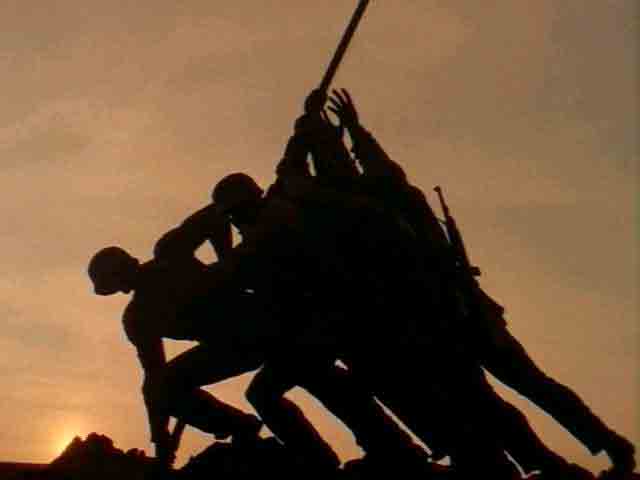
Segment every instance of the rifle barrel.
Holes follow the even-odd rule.
[[[438,186],[434,187],[434,191],[437,193],[446,221],[450,221],[450,216],[448,207],[444,199],[443,193],[441,188],[438,184]]]
[[[433,188],[438,196],[445,218],[444,224],[446,230],[447,236],[455,254],[458,258],[462,265],[471,277],[482,275],[478,267],[471,264],[460,232],[456,224],[455,220],[451,215],[448,207],[445,201],[441,187],[439,185]]]

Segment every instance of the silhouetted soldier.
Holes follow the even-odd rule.
[[[336,208],[326,208],[331,203],[344,206],[370,196],[367,191],[357,189],[361,176],[343,143],[341,128],[335,128],[321,111],[312,112],[308,107],[305,115],[296,122],[295,132],[288,144],[283,159],[277,166],[278,180],[269,192],[292,200],[296,204],[302,206],[307,216],[313,218],[313,223],[323,224],[325,229],[336,230],[339,219],[356,224],[361,223],[358,218],[344,211],[336,212]],[[432,435],[437,418],[430,418],[428,413],[429,407],[422,396],[417,402],[412,393],[399,397],[398,392],[405,391],[401,385],[377,392],[389,408],[406,424],[431,448],[436,459],[447,454],[442,451],[434,451],[434,446],[438,446]],[[400,270],[378,269],[373,276],[368,264],[373,255],[360,264],[360,273],[375,279],[366,289],[369,297],[352,302],[363,307],[354,315],[363,316],[364,304],[371,304],[373,299],[381,297],[397,299],[389,285],[404,285],[394,279],[406,276],[407,272]],[[479,389],[485,393],[483,410],[494,409],[503,417],[519,416],[523,420],[518,427],[529,425],[523,415],[512,406],[500,399],[486,382],[478,382]],[[358,249],[371,244],[383,255],[388,256],[391,252],[385,251],[380,240],[384,232],[379,230],[369,235],[359,235],[356,231]],[[524,429],[520,436],[529,434],[526,446],[535,451],[547,450],[531,430]],[[381,170],[381,174],[405,175],[399,167],[390,173],[388,168]],[[451,315],[455,312],[435,312],[432,306],[429,316]],[[440,440],[450,429],[448,425],[443,425],[438,436]],[[382,185],[393,183],[393,177],[378,182]],[[308,161],[313,163],[316,176],[311,175]],[[350,264],[359,255],[352,250]],[[340,327],[343,331],[352,320],[347,320]],[[454,430],[452,439],[448,443],[456,443]],[[428,265],[433,270],[433,259]],[[318,94],[313,92],[310,99]],[[385,206],[388,211],[396,211]],[[406,265],[406,261],[396,263]],[[362,284],[362,279],[354,281]],[[360,327],[353,328],[357,333]],[[348,192],[347,196],[339,192]],[[393,249],[399,246],[389,245]],[[417,258],[412,262],[418,264]],[[356,340],[357,334],[351,340]]]
[[[316,114],[314,118],[308,113],[295,126],[303,124],[305,129],[297,128],[277,169],[279,177],[274,190],[281,195],[288,196],[309,210],[309,198],[325,201],[335,195],[335,190],[372,197],[389,211],[407,216],[404,212],[411,211],[415,218],[416,211],[406,207],[419,202],[427,212],[419,212],[418,222],[409,222],[414,229],[419,230],[421,241],[433,247],[425,251],[428,256],[426,260],[429,269],[446,273],[449,268],[450,247],[444,234],[423,195],[417,188],[408,185],[405,174],[399,166],[390,160],[375,142],[376,156],[363,169],[365,174],[359,175],[343,146],[326,147],[326,143],[341,141],[341,132],[331,136],[332,131],[339,132],[340,128],[334,128],[323,114]],[[507,450],[528,471],[544,467],[547,472],[561,472],[565,475],[587,475],[577,466],[568,464],[544,445],[530,427],[524,415],[513,406],[499,397],[486,382],[482,382],[482,389],[486,392],[484,410],[492,413],[508,444]],[[418,403],[409,395],[399,395],[403,388],[388,388],[384,394],[384,401],[429,447],[438,446],[431,434],[435,422],[426,415],[424,403]],[[500,311],[500,307],[474,285],[474,301],[489,312]],[[339,163],[331,164],[316,154],[323,149],[340,154],[331,157]],[[313,178],[309,170],[305,148],[312,153],[311,158],[317,173]],[[345,98],[333,99],[335,113],[345,113],[335,109],[346,104]],[[450,292],[455,293],[458,281],[451,279]],[[422,219],[432,220],[432,225]],[[357,117],[352,107],[353,116]],[[442,433],[437,436],[442,440]]]
[[[133,299],[125,311],[124,325],[128,336],[136,347],[145,372],[144,392],[152,433],[158,456],[166,462],[172,458],[174,446],[166,429],[169,414],[221,439],[231,435],[241,440],[256,434],[260,425],[255,418],[222,403],[198,387],[220,381],[258,368],[265,357],[276,357],[285,336],[287,344],[294,342],[295,329],[286,324],[290,316],[302,313],[289,300],[283,307],[269,297],[261,296],[240,287],[239,277],[227,288],[216,288],[217,265],[206,267],[193,254],[206,239],[210,241],[221,260],[225,258],[232,245],[229,224],[219,215],[217,207],[212,205],[197,212],[176,228],[168,232],[156,243],[153,260],[142,264],[118,247],[109,247],[98,252],[90,263],[89,272],[98,295],[134,291]],[[344,369],[325,362],[303,372],[296,380],[351,429],[365,451],[408,448],[412,445],[411,439],[388,417],[368,392],[358,386]],[[286,413],[284,420],[270,419],[270,427],[289,447],[310,461],[315,460],[316,467],[335,468],[339,463],[336,455],[292,402],[283,398],[280,406]],[[202,344],[165,363],[162,338],[197,340]],[[242,278],[252,284],[251,276]]]
[[[258,324],[246,326],[239,322],[215,323],[213,317],[241,316],[242,320],[247,322],[256,317],[257,311],[253,310],[254,304],[246,293],[236,293],[232,299],[223,295],[206,303],[194,301],[206,294],[204,279],[208,269],[194,256],[194,252],[204,241],[200,234],[203,228],[201,224],[217,217],[208,214],[215,210],[211,207],[191,217],[180,227],[165,234],[156,245],[153,260],[143,263],[118,247],[107,247],[96,253],[89,264],[88,272],[97,294],[132,293],[132,299],[124,311],[123,325],[128,338],[135,346],[144,371],[143,394],[148,413],[151,437],[156,449],[156,456],[162,463],[171,464],[175,448],[168,430],[169,417],[174,416],[220,439],[232,436],[235,440],[256,436],[262,424],[254,415],[245,413],[218,400],[200,387],[258,368],[265,353],[257,347],[267,341],[258,341],[260,335],[269,335]],[[200,341],[199,345],[166,362],[162,338]],[[224,250],[231,247],[230,236],[224,235],[229,226],[222,225],[207,226],[207,231],[213,232],[213,238],[220,257],[224,257]],[[245,339],[244,329],[255,327],[253,341],[236,341]]]
[[[587,447],[593,455],[603,451],[608,454],[616,471],[629,472],[635,468],[634,449],[630,442],[607,427],[572,390],[549,377],[533,362],[520,342],[509,332],[502,308],[486,294],[467,272],[459,272],[448,241],[424,194],[416,187],[409,183],[402,168],[389,157],[372,136],[360,123],[357,112],[347,91],[334,91],[329,109],[335,113],[351,136],[354,154],[364,172],[353,184],[354,190],[377,200],[387,208],[402,216],[416,233],[432,266],[439,269],[458,291],[463,294],[469,315],[464,327],[467,339],[485,368],[500,381],[530,399],[554,418]],[[515,455],[521,461],[529,459],[522,468],[531,469],[542,466],[552,468],[545,459],[535,454],[543,454],[544,450],[533,451],[523,445]],[[521,432],[526,426],[526,418],[512,413],[513,421],[520,424]]]
[[[449,452],[457,458],[461,470],[483,470],[500,478],[511,478],[513,470],[503,453],[504,444],[487,434],[481,414],[487,403],[486,386],[476,361],[468,361],[464,351],[458,351],[455,340],[438,331],[437,312],[428,336],[417,330],[412,307],[439,298],[421,284],[424,275],[412,232],[392,217],[371,206],[369,202],[335,192],[333,197],[322,197],[322,206],[333,214],[333,225],[318,223],[309,213],[275,194],[261,195],[261,190],[249,176],[234,173],[221,180],[214,190],[214,201],[243,234],[243,240],[223,264],[230,279],[259,264],[265,289],[271,289],[275,298],[292,298],[310,292],[322,301],[323,315],[320,332],[311,332],[305,348],[288,348],[277,359],[269,358],[250,386],[247,396],[262,418],[269,424],[269,417],[287,415],[278,406],[278,399],[295,384],[296,375],[329,353],[345,361],[376,395],[392,389],[402,389],[417,402],[436,396],[439,408],[439,435],[448,439]],[[449,355],[456,361],[447,361],[429,375],[424,388],[416,389],[405,376],[411,368],[424,368],[435,363]],[[281,283],[277,276],[285,264],[295,281]],[[458,373],[469,382],[452,381]],[[375,285],[386,277],[386,285]],[[470,404],[478,407],[478,411],[469,408]]]

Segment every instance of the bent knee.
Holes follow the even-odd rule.
[[[186,396],[192,393],[193,389],[181,382],[179,378],[173,376],[170,374],[161,375],[148,385],[145,390],[145,394],[151,395],[156,399],[169,407],[182,402]]]

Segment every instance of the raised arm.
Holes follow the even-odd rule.
[[[305,114],[296,119],[293,136],[289,139],[283,158],[278,165],[276,171],[279,181],[304,183],[313,178],[311,171],[309,160],[311,160],[316,178],[321,180],[323,184],[338,186],[343,183],[352,181],[359,173],[349,152],[344,145],[343,140],[344,128],[340,125],[336,126],[329,119],[324,108],[326,101],[326,94],[317,90],[313,90],[305,101]]]
[[[361,165],[364,174],[375,178],[375,190],[368,193],[377,196],[377,200],[386,199],[386,206],[395,209],[409,224],[421,240],[432,247],[428,250],[434,257],[441,257],[446,264],[450,255],[450,245],[437,218],[429,204],[425,195],[419,188],[410,184],[402,167],[390,158],[371,134],[360,123],[359,116],[349,92],[344,89],[333,91],[329,101],[331,105],[329,109],[336,114],[349,133],[352,139],[354,152]]]
[[[279,179],[287,179],[291,177],[298,178],[311,178],[311,173],[307,158],[310,150],[303,132],[296,130],[293,135],[289,138],[282,158],[276,167],[276,174]]]
[[[334,90],[329,100],[331,105],[327,108],[336,114],[342,124],[348,131],[353,143],[352,150],[365,175],[386,177],[395,181],[406,182],[406,174],[400,165],[392,160],[372,135],[360,123],[359,116],[349,92],[345,89]]]
[[[195,212],[186,219],[177,227],[167,232],[159,239],[154,248],[154,257],[160,259],[181,259],[194,256],[195,252],[206,240],[210,242],[219,260],[224,258],[232,249],[232,236],[230,222],[216,211],[215,206],[211,204]]]

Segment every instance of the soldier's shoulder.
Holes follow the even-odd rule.
[[[224,231],[230,226],[227,218],[219,212],[215,204],[209,204],[196,212],[183,222],[183,227],[210,232]]]

